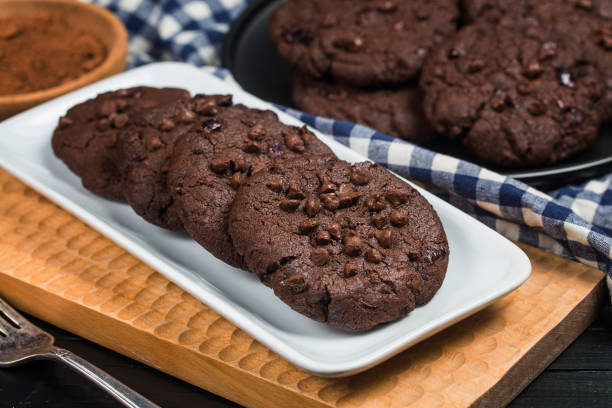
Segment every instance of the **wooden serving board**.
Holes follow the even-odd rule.
[[[603,273],[523,245],[533,264],[533,274],[522,287],[484,310],[368,371],[348,378],[334,379],[318,377],[296,368],[105,237],[0,169],[0,295],[25,312],[210,391],[249,407],[439,407],[502,406],[508,403],[592,322],[604,297]]]

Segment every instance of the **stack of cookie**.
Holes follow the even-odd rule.
[[[351,0],[290,0],[278,6],[269,23],[269,35],[281,55],[295,70],[294,101],[297,107],[311,113],[364,124],[391,135],[421,144],[430,139],[429,126],[440,136],[462,142],[482,162],[507,167],[525,167],[553,164],[585,150],[597,139],[601,126],[612,117],[612,0]],[[415,90],[414,81],[419,81],[419,93]]]
[[[129,203],[137,214],[155,225],[172,230],[186,230],[192,238],[214,255],[230,265],[250,270],[282,300],[300,313],[340,329],[362,331],[397,319],[430,300],[440,286],[445,275],[449,252],[445,233],[435,211],[418,192],[378,165],[369,163],[350,164],[339,160],[308,128],[284,125],[274,113],[234,104],[230,95],[189,95],[185,90],[140,87],[106,93],[73,107],[60,119],[52,140],[53,152],[80,176],[85,187],[104,197]]]
[[[269,23],[269,36],[283,58],[295,69],[293,95],[295,105],[304,111],[327,117],[363,124],[390,135],[421,144],[430,140],[434,134],[424,118],[416,83],[424,60],[432,48],[457,30],[459,10],[455,0],[381,0],[291,0],[278,6]]]

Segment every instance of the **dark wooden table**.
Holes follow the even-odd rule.
[[[510,407],[514,408],[537,407],[566,407],[595,408],[612,407],[612,326],[608,305],[597,320],[543,373],[514,400]],[[69,349],[97,365],[164,408],[206,407],[215,408],[239,407],[238,405],[134,361],[41,321],[32,318],[33,322],[54,335],[58,346]],[[40,361],[13,368],[0,370],[0,408],[32,407],[95,408],[116,408],[120,405],[66,367],[53,362]]]

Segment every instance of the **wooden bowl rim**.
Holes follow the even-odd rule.
[[[127,32],[122,22],[113,14],[107,10],[99,6],[89,3],[84,3],[74,0],[0,0],[0,4],[7,3],[23,4],[25,11],[28,11],[27,7],[35,3],[60,4],[84,9],[91,13],[98,15],[109,23],[118,40],[113,47],[107,50],[107,55],[103,62],[91,71],[79,77],[65,83],[50,88],[26,93],[6,95],[0,96],[0,106],[6,106],[16,104],[33,104],[39,100],[47,100],[60,95],[79,88],[91,83],[99,79],[115,65],[126,58],[127,54]]]

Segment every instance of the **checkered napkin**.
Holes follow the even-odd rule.
[[[424,184],[428,189],[512,240],[517,240],[598,268],[612,277],[612,174],[576,187],[571,186],[546,194],[517,181],[471,163],[433,152],[401,140],[395,139],[362,126],[323,118],[284,108],[289,113],[371,159],[406,177]],[[218,67],[220,46],[231,23],[250,1],[241,0],[91,0],[115,13],[125,24],[129,33],[130,67],[154,61],[177,60],[204,67],[224,79],[231,80],[229,73]]]

